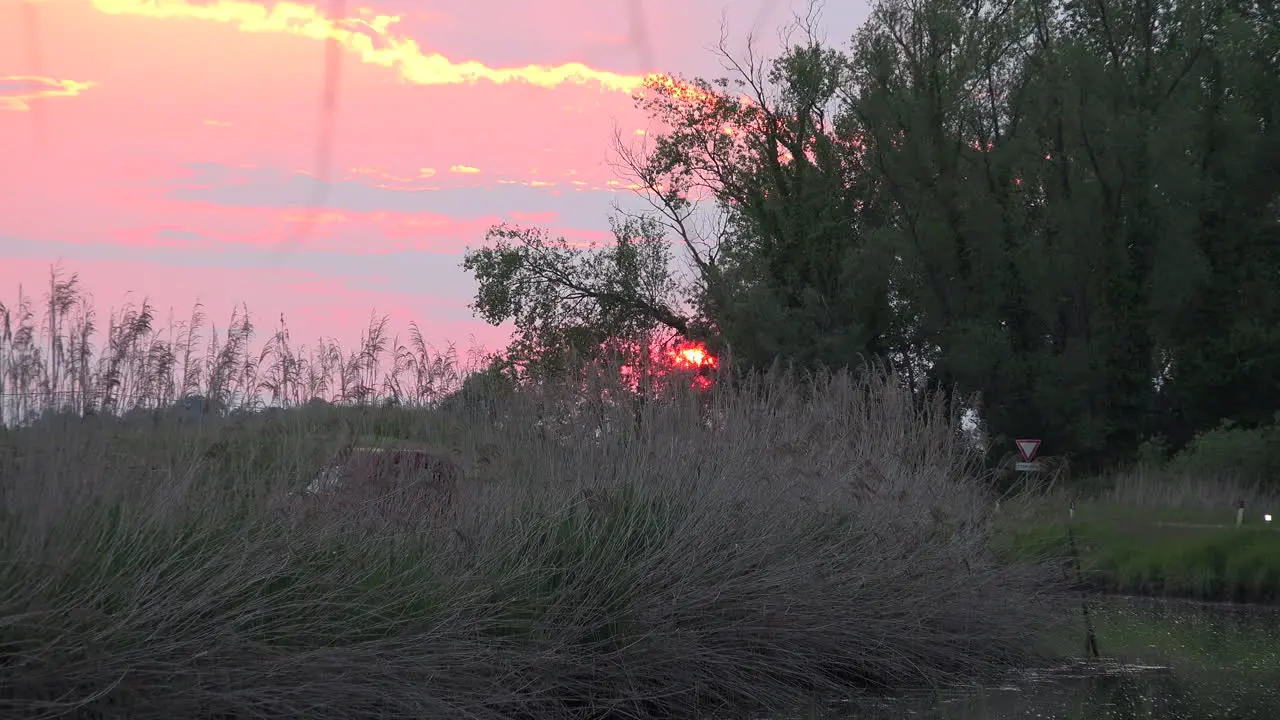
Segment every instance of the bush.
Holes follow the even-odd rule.
[[[1274,490],[1280,490],[1280,424],[1248,429],[1237,427],[1230,421],[1224,421],[1219,428],[1198,434],[1187,447],[1173,456],[1166,468],[1173,473],[1213,477],[1225,475],[1236,475],[1246,482],[1257,483]]]
[[[1034,638],[1069,614],[1057,570],[1039,562],[998,562],[987,538],[992,498],[977,479],[943,408],[921,408],[889,379],[818,378],[806,393],[794,379],[772,376],[712,399],[713,429],[690,397],[675,396],[636,410],[567,391],[503,397],[500,429],[478,413],[393,410],[356,413],[347,420],[357,436],[388,429],[456,452],[468,472],[456,527],[419,524],[408,534],[356,532],[342,526],[292,528],[270,512],[272,498],[298,485],[322,458],[314,426],[289,412],[234,431],[174,426],[128,436],[130,458],[123,462],[109,429],[22,430],[4,436],[24,453],[0,453],[0,709],[6,717],[267,718],[696,716],[718,711],[783,710],[818,697],[964,681],[1036,659]],[[549,403],[575,408],[567,438],[550,439],[533,425]],[[229,431],[222,455],[207,458],[209,441]]]

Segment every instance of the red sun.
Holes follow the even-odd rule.
[[[712,371],[719,368],[719,359],[700,343],[686,341],[660,350],[655,348],[650,357],[650,364],[644,366],[644,370],[634,365],[624,365],[620,372],[633,383],[640,382],[643,376],[645,382],[654,381],[663,384],[672,381],[689,383],[690,387],[700,391],[710,389],[713,383]]]
[[[692,381],[692,387],[698,390],[708,390],[712,385],[712,379],[704,371],[717,369],[719,365],[719,359],[707,350],[705,346],[697,343],[684,343],[674,348],[667,353],[670,364],[673,369],[684,371],[692,371],[696,374]]]
[[[718,359],[707,351],[705,347],[699,344],[685,344],[671,350],[668,354],[673,367],[685,369],[693,369],[697,370],[705,368],[714,369],[718,367]]]

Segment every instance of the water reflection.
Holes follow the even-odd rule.
[[[1280,717],[1280,610],[1264,608],[1128,599],[1108,599],[1095,607],[1103,661],[1071,661],[1049,670],[1021,673],[1002,684],[941,698],[897,700],[868,715],[876,719],[912,717],[928,720],[1007,720],[1030,718],[1049,720],[1275,720]]]

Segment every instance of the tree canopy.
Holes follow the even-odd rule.
[[[517,326],[509,354],[531,367],[555,365],[560,348],[587,352],[658,330],[732,349],[735,365],[756,369],[780,359],[814,369],[886,362],[917,389],[978,395],[977,416],[990,437],[1039,436],[1047,446],[1097,467],[1127,461],[1148,438],[1163,436],[1176,449],[1227,418],[1245,428],[1269,423],[1280,409],[1280,146],[1275,116],[1280,96],[1280,13],[1273,4],[1240,0],[881,0],[847,48],[827,47],[804,21],[784,54],[771,60],[721,51],[733,76],[714,80],[655,77],[636,101],[665,129],[641,149],[618,143],[618,156],[653,210],[616,219],[612,246],[578,249],[538,228],[495,227],[485,248],[469,251],[464,264],[480,282],[475,308],[487,321]]]

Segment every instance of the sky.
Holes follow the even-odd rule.
[[[0,301],[13,305],[20,283],[28,294],[44,297],[51,264],[78,274],[101,314],[142,297],[182,319],[198,299],[221,325],[240,302],[254,314],[263,336],[283,313],[295,341],[331,336],[350,347],[373,312],[389,314],[398,331],[414,320],[432,343],[500,350],[510,329],[489,327],[469,310],[476,284],[459,266],[466,248],[482,246],[487,228],[499,222],[541,226],[573,240],[607,240],[611,206],[638,201],[609,161],[615,128],[630,139],[654,129],[631,96],[647,72],[713,77],[725,74],[713,49],[725,27],[730,48],[742,48],[749,32],[767,56],[780,48],[780,29],[805,7],[804,0],[326,0],[317,3],[222,0],[0,0]],[[827,2],[821,24],[828,41],[844,46],[866,14],[866,2]],[[317,139],[325,134],[322,91],[329,71],[337,80],[326,174]],[[326,175],[325,207],[307,211]]]

